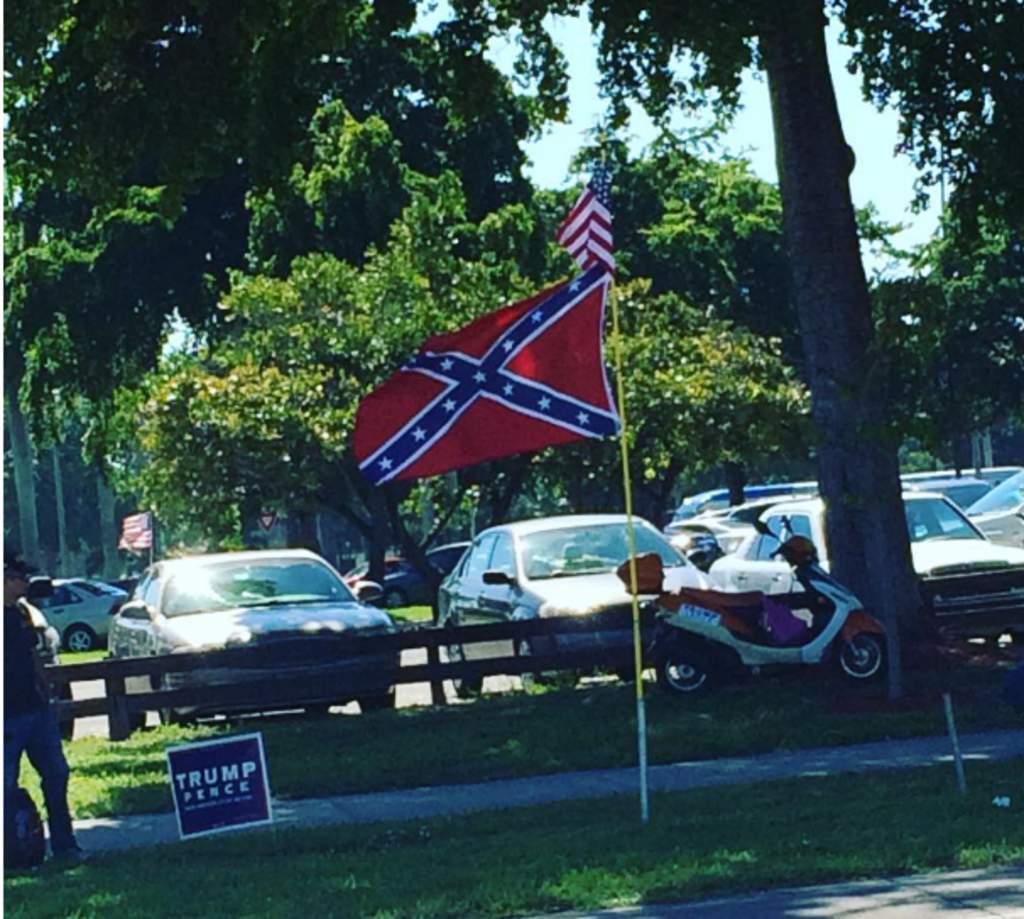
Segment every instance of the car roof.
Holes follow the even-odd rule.
[[[579,514],[573,515],[555,516],[512,522],[491,527],[479,534],[480,536],[493,532],[507,532],[517,536],[566,528],[603,525],[617,523],[625,523],[627,519],[626,514]],[[652,526],[646,519],[634,515],[634,521],[639,525]]]
[[[207,554],[159,560],[153,567],[159,567],[164,570],[174,570],[218,564],[229,561],[240,562],[252,562],[289,559],[317,561],[326,564],[325,560],[319,555],[307,549],[286,549],[253,550]]]
[[[930,479],[903,483],[905,489],[916,491],[936,491],[942,488],[960,485],[967,485],[991,487],[991,483],[983,479],[973,476]]]
[[[823,500],[820,496],[815,498],[801,499],[794,501],[785,500],[771,504],[765,511],[772,510],[777,507],[784,508],[789,513],[800,512],[814,513],[821,510],[823,506]],[[929,491],[902,491],[902,500],[911,502],[932,499],[936,499],[948,504],[952,503],[941,493]]]

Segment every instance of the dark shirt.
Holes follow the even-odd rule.
[[[47,694],[40,684],[40,672],[36,657],[38,635],[25,620],[23,613],[18,606],[4,606],[4,717],[27,714],[46,708],[48,704]]]

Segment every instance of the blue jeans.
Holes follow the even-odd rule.
[[[76,848],[67,798],[69,768],[63,752],[58,720],[54,711],[49,708],[17,716],[6,716],[4,720],[4,791],[5,809],[9,812],[11,797],[18,784],[21,757],[24,752],[40,777],[45,802],[51,849],[55,855]]]

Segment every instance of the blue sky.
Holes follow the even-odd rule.
[[[827,31],[828,50],[840,114],[848,143],[855,149],[857,164],[850,181],[855,206],[873,203],[884,220],[908,226],[894,241],[898,246],[909,247],[926,241],[936,229],[938,214],[938,191],[933,189],[931,206],[924,213],[912,214],[910,208],[917,171],[907,157],[895,153],[898,136],[898,120],[895,111],[880,111],[862,98],[860,79],[845,70],[850,51],[838,42],[839,28],[833,24]],[[585,19],[549,17],[551,35],[569,60],[570,121],[550,127],[541,140],[528,144],[529,176],[539,185],[558,189],[579,181],[568,172],[569,161],[584,143],[586,132],[600,122],[604,103],[597,95],[598,77],[595,45]],[[767,181],[777,181],[767,83],[758,75],[747,73],[742,86],[742,109],[724,140],[725,151],[748,158],[755,172]],[[636,154],[657,134],[648,118],[636,109],[629,129]],[[494,48],[494,60],[508,73],[515,50],[509,42]],[[875,254],[864,252],[868,269],[882,270],[884,264]],[[699,122],[676,122],[683,129],[700,127]]]

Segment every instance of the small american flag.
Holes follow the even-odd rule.
[[[556,240],[566,249],[584,271],[597,263],[610,273],[614,271],[611,200],[611,174],[602,166],[597,166],[588,185],[583,191],[556,233]]]
[[[152,548],[153,542],[153,535],[152,518],[150,512],[144,512],[133,515],[129,515],[123,519],[122,532],[118,547],[132,551]]]

